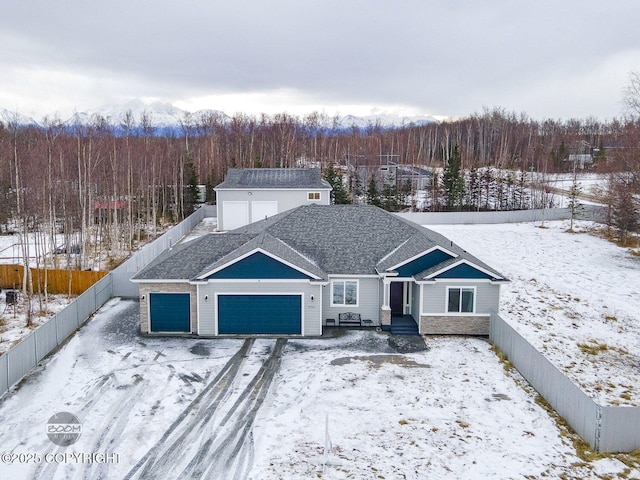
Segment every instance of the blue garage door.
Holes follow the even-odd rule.
[[[150,305],[150,330],[153,332],[190,332],[190,294],[179,293],[151,293],[149,297]]]
[[[274,335],[295,334],[301,334],[301,295],[218,295],[218,334],[270,334]]]

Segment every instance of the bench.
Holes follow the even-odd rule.
[[[340,313],[338,320],[340,326],[362,326],[362,321],[360,313],[346,312],[348,313]]]

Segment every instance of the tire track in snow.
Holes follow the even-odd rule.
[[[216,434],[208,439],[184,471],[180,474],[180,478],[198,478],[235,479],[245,477],[251,468],[253,454],[252,429],[255,418],[267,395],[275,375],[279,369],[284,349],[287,343],[287,339],[278,339],[270,356],[241,394],[215,430]],[[215,446],[214,450],[210,453],[211,446]]]
[[[98,401],[103,398],[106,391],[114,386],[114,378],[113,373],[100,377],[95,385],[89,391],[82,400],[84,403],[78,412],[78,417],[82,422],[86,415]],[[45,480],[53,478],[57,465],[54,463],[39,463],[32,472],[32,478],[36,478]],[[63,451],[65,447],[53,446],[53,444],[43,455],[55,454]]]
[[[150,383],[148,380],[144,380],[142,376],[135,374],[132,389],[131,387],[127,395],[123,395],[118,402],[114,403],[110,410],[105,416],[106,420],[102,423],[99,437],[92,444],[88,451],[95,452],[107,451],[109,453],[113,453],[110,445],[119,438],[129,420],[129,415],[131,411],[140,398],[139,392],[144,390]],[[95,478],[100,479],[108,478],[108,472],[109,464],[105,463],[96,464],[92,463],[84,464],[84,475],[77,475],[87,479]]]
[[[168,428],[158,441],[132,468],[124,478],[128,479],[139,478],[153,478],[154,475],[162,479],[166,474],[166,466],[180,458],[180,449],[184,449],[189,446],[184,440],[193,432],[196,427],[204,428],[211,413],[216,410],[219,403],[229,394],[230,386],[237,375],[243,360],[251,349],[254,343],[254,339],[247,339],[216,376],[203,390],[181,413],[178,417]]]

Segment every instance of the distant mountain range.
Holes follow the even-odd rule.
[[[174,132],[181,129],[188,115],[194,124],[205,115],[214,115],[224,122],[228,121],[232,118],[222,111],[214,110],[201,110],[194,112],[187,112],[168,103],[155,102],[150,104],[138,99],[119,105],[108,105],[93,111],[76,112],[71,117],[60,119],[68,126],[89,124],[95,115],[103,116],[109,124],[120,129],[127,112],[131,112],[136,128],[140,128],[141,118],[146,113],[156,133],[165,133]],[[377,125],[383,128],[399,127],[413,124],[417,126],[432,123],[439,123],[436,118],[428,116],[418,116],[404,117],[389,115],[378,115],[360,116],[346,115],[339,118],[338,129],[349,129],[355,127],[362,129]],[[42,121],[0,107],[0,123],[7,125],[12,122],[16,122],[20,125],[37,125],[42,126]],[[50,114],[49,118],[55,118],[56,114]],[[333,118],[329,118],[329,122],[333,123]],[[330,128],[330,124],[324,127]]]

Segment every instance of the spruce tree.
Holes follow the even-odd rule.
[[[342,175],[336,171],[331,163],[330,163],[324,174],[324,179],[332,186],[331,199],[333,204],[348,204],[352,203],[348,193],[344,185]]]
[[[461,159],[458,146],[456,145],[444,171],[442,180],[444,185],[447,202],[447,207],[450,209],[459,209],[461,206],[465,191],[463,178],[461,172]]]
[[[381,205],[380,198],[380,194],[378,190],[377,183],[373,174],[370,179],[366,193],[366,204],[372,205],[380,207]]]

